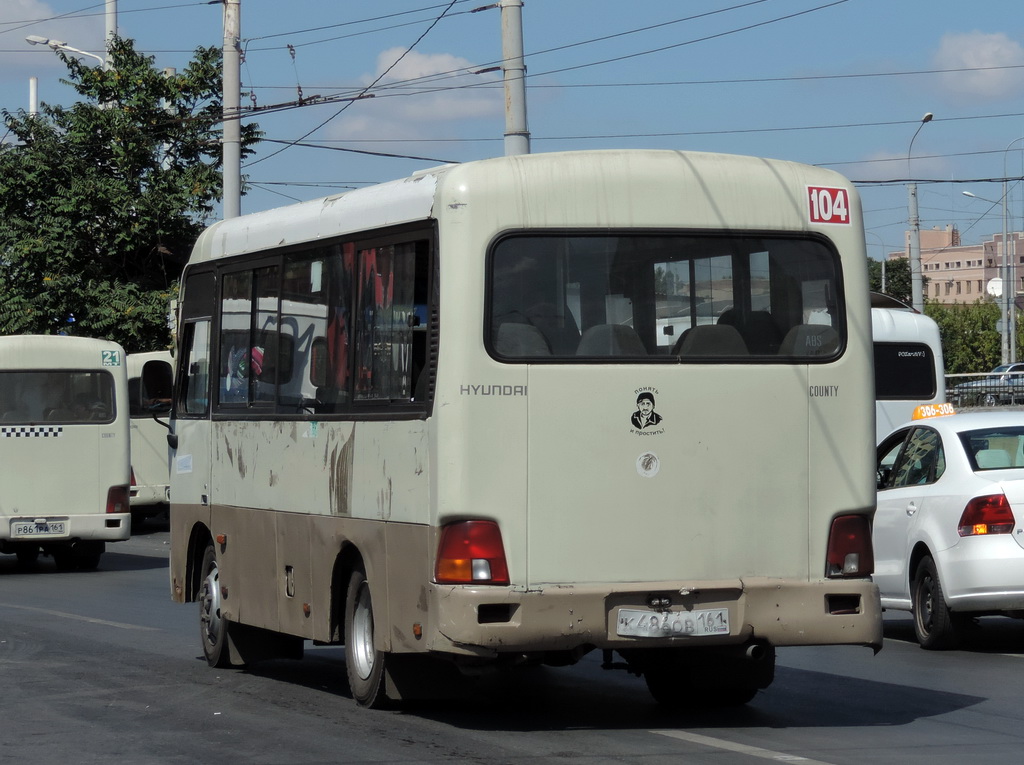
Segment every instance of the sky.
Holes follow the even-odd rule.
[[[756,155],[830,167],[858,183],[863,203],[869,257],[903,249],[908,222],[907,179],[918,181],[921,229],[956,226],[964,244],[976,244],[1002,231],[1002,179],[1024,177],[1024,8],[1018,0],[744,0],[526,0],[522,12],[527,72],[527,116],[533,153],[596,148],[660,148]],[[258,123],[266,138],[242,168],[249,187],[240,208],[249,213],[392,179],[442,163],[503,155],[504,101],[499,72],[478,73],[501,62],[501,12],[483,0],[241,0],[243,107],[257,107],[244,118]],[[70,104],[77,94],[59,81],[66,70],[51,49],[24,41],[35,34],[102,56],[104,0],[1,0],[0,5],[0,110],[19,111],[29,107],[29,79],[36,76],[40,102]],[[222,5],[204,0],[117,0],[117,30],[162,67],[184,68],[196,47],[223,45]],[[1010,229],[1024,228],[1024,188],[1008,182],[1007,211]]]

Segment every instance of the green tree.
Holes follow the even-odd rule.
[[[220,135],[221,103],[220,51],[215,48],[198,48],[186,69],[169,77],[154,67],[153,58],[137,53],[132,40],[114,39],[109,46],[110,70],[92,67],[61,53],[71,85],[83,99],[70,107],[43,105],[38,116],[1,111],[9,140],[0,145],[0,334],[63,333],[111,338],[132,352],[168,346],[167,311],[192,244],[211,216],[222,191]],[[243,157],[259,138],[258,128],[252,122],[242,127]]]
[[[906,257],[885,260],[885,289],[882,288],[882,262],[869,259],[869,288],[875,292],[881,292],[897,299],[909,305],[912,301],[912,289],[909,266],[909,261]],[[927,286],[927,279],[924,279],[923,284]]]
[[[939,327],[943,352],[945,370],[948,374],[987,372],[1001,362],[1001,337],[996,327],[1001,313],[1000,307],[993,302],[980,299],[971,305],[957,305],[943,306],[933,303],[926,303],[925,314],[935,320]]]

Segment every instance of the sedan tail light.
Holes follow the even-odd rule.
[[[869,519],[862,515],[839,516],[833,520],[828,542],[826,575],[830,578],[853,577],[861,578],[870,576],[873,572],[874,562]]]
[[[969,536],[995,534],[1006,534],[1011,533],[1015,525],[1015,520],[1009,503],[1003,493],[979,497],[976,497],[969,501],[960,519],[958,526],[958,532],[961,537]]]
[[[440,583],[508,585],[509,581],[508,569],[500,529],[494,521],[472,520],[452,523],[442,528],[435,570],[435,580]]]

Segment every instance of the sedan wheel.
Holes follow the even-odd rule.
[[[912,588],[912,607],[916,637],[922,647],[931,650],[941,650],[954,648],[959,642],[958,620],[950,611],[945,602],[941,585],[933,559],[926,556],[918,565]]]

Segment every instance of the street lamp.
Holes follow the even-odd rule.
[[[30,35],[25,38],[27,42],[33,45],[45,45],[55,51],[61,50],[80,55],[94,58],[99,62],[102,67],[106,64],[104,58],[96,54],[90,53],[73,47],[62,41],[47,38],[35,35]]]
[[[908,181],[908,192],[909,221],[911,229],[909,260],[912,292],[912,304],[914,309],[922,313],[924,309],[923,300],[923,284],[920,251],[920,224],[918,212],[917,183],[912,181]],[[929,111],[922,118],[909,144],[907,156],[908,177],[911,176],[910,167],[911,154],[914,141],[924,125],[933,119],[933,114]]]
[[[963,191],[962,195],[981,201],[990,203],[993,207],[1001,204],[1003,208],[1003,235],[1001,251],[1002,308],[1001,353],[1001,364],[1013,363],[1016,355],[1014,338],[1015,324],[1013,317],[1015,306],[1012,296],[1015,291],[1013,287],[1010,258],[1008,254],[1006,236],[1006,183],[1004,179],[1003,186],[1003,195],[1000,201],[987,199],[968,191]]]

